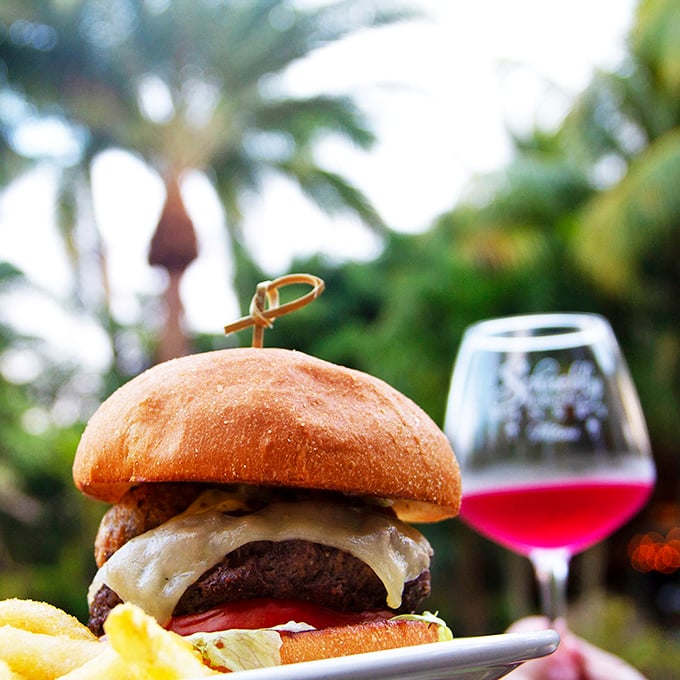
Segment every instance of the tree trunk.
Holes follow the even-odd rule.
[[[189,354],[191,350],[189,340],[183,322],[183,308],[179,288],[184,271],[169,270],[168,284],[164,293],[164,302],[166,318],[158,349],[157,360],[161,362],[184,355]]]
[[[152,238],[148,258],[150,265],[159,266],[167,272],[168,282],[163,298],[165,321],[159,340],[157,360],[164,361],[190,353],[191,349],[188,336],[183,321],[183,307],[180,294],[180,285],[186,268],[195,260],[198,254],[197,239],[193,223],[187,212],[181,194],[178,174],[171,174],[166,179],[166,199],[162,213]]]

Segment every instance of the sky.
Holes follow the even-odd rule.
[[[500,168],[510,155],[507,128],[522,130],[535,123],[555,125],[596,68],[614,68],[622,56],[624,37],[631,23],[634,0],[475,0],[417,0],[431,19],[357,35],[339,45],[328,47],[290,69],[283,81],[292,94],[307,95],[321,92],[352,93],[371,117],[379,140],[368,153],[329,141],[318,149],[320,162],[358,182],[392,228],[412,233],[426,229],[434,217],[455,206],[472,176]],[[148,242],[163,204],[161,181],[136,160],[120,152],[110,152],[99,159],[93,169],[95,204],[91,207],[106,244],[115,312],[121,321],[130,321],[139,315],[135,294],[159,292],[163,280],[145,264]],[[249,204],[245,225],[247,240],[259,264],[273,277],[288,272],[292,257],[322,252],[335,259],[367,259],[379,253],[379,242],[355,218],[330,218],[306,202],[294,188],[282,180],[271,182],[264,195]],[[51,201],[54,195],[54,170],[44,166],[18,181],[0,196],[0,257],[15,263],[47,291],[68,290],[71,273],[55,230]],[[222,211],[212,188],[203,174],[188,175],[183,188],[188,209],[197,229],[201,254],[187,272],[182,292],[190,329],[214,333],[239,316],[246,301],[237,301],[229,285],[231,264]],[[30,308],[19,298],[3,302],[1,315],[28,333],[49,330],[58,352],[70,353],[74,346],[72,326],[47,298]],[[86,323],[79,325],[79,343],[94,347],[100,342],[97,328]],[[297,0],[308,5],[321,0]]]

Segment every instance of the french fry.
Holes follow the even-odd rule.
[[[116,606],[109,614],[104,627],[108,642],[124,661],[127,668],[135,680],[180,680],[218,675],[217,673],[205,666],[189,642],[180,636],[164,629],[151,617],[134,605],[127,603]]]
[[[101,653],[105,648],[103,644],[95,640],[75,640],[67,637],[33,632],[7,625],[0,627],[0,657],[12,671],[23,676],[28,680],[52,680],[80,666]]]
[[[0,601],[0,626],[7,625],[35,633],[41,633],[75,639],[88,640],[92,641],[97,639],[92,632],[75,617],[50,604],[43,602],[13,598]]]
[[[6,662],[0,660],[0,680],[23,680],[24,676],[14,672]]]
[[[137,680],[127,667],[127,665],[120,655],[106,644],[106,649],[98,656],[71,671],[63,676],[59,676],[58,680],[107,680],[111,679],[120,680]]]
[[[139,608],[130,604],[119,605],[110,613],[105,626],[107,641],[100,641],[82,624],[65,612],[47,603],[15,599],[0,601],[0,680],[154,680],[178,680],[221,675],[206,666],[189,641],[174,633],[165,630]]]

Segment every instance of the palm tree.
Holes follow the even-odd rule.
[[[638,7],[625,62],[615,71],[597,73],[586,90],[579,96],[561,126],[555,131],[536,130],[515,138],[515,158],[496,174],[475,179],[468,201],[442,220],[453,230],[460,256],[487,267],[526,266],[551,252],[563,258],[563,264],[585,272],[603,295],[649,305],[656,294],[656,301],[670,304],[670,289],[677,289],[677,230],[680,223],[680,129],[680,8],[675,0],[644,0]]]
[[[446,231],[458,257],[483,272],[503,270],[533,270],[535,283],[522,297],[523,310],[581,307],[610,315],[629,352],[644,398],[680,407],[680,342],[677,323],[680,313],[677,291],[680,286],[677,263],[680,258],[680,68],[680,6],[672,0],[644,0],[638,7],[624,62],[614,71],[596,73],[587,89],[579,96],[558,130],[536,130],[515,140],[515,157],[495,175],[475,179],[467,200],[439,220],[438,229]],[[658,424],[668,442],[673,441],[673,418],[668,416],[665,423]]]
[[[310,55],[314,50],[362,29],[381,26],[412,16],[401,9],[356,11],[365,4],[358,0],[345,0],[313,9],[297,9],[286,0],[259,0],[255,2],[209,2],[205,0],[175,0],[167,3],[85,0],[68,3],[36,0],[30,2],[7,2],[0,9],[0,18],[8,27],[8,39],[0,44],[0,58],[7,66],[7,86],[37,107],[38,114],[50,113],[84,130],[81,161],[71,172],[79,181],[64,183],[65,199],[74,186],[87,185],[89,163],[101,150],[116,146],[137,153],[159,173],[166,186],[166,202],[149,254],[150,263],[162,267],[168,274],[166,305],[169,317],[159,359],[188,351],[181,328],[181,305],[177,292],[183,273],[196,254],[196,238],[181,195],[182,179],[189,170],[208,172],[221,197],[232,239],[238,244],[243,215],[243,198],[248,192],[259,192],[271,172],[291,179],[313,201],[327,211],[348,210],[376,230],[384,229],[383,221],[357,186],[342,176],[320,166],[313,153],[320,138],[332,134],[365,149],[375,138],[361,111],[350,97],[323,95],[293,98],[277,85],[277,79],[291,64]]]
[[[679,329],[680,307],[677,292],[680,288],[680,192],[680,7],[674,0],[644,0],[639,6],[629,40],[629,57],[618,71],[598,75],[565,122],[561,133],[572,154],[584,160],[597,191],[579,210],[569,244],[575,261],[607,302],[630,349],[630,361],[648,414],[658,456],[667,471],[675,468],[675,419],[672,414],[680,407],[680,334]],[[664,495],[676,496],[673,480],[680,478],[680,469],[663,477]]]

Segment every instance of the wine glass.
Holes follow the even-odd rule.
[[[463,482],[462,519],[486,537],[530,559],[536,575],[544,614],[554,623],[566,615],[566,589],[570,558],[611,534],[640,510],[650,496],[656,478],[646,426],[634,385],[609,322],[599,315],[580,313],[553,313],[516,316],[481,321],[465,330],[453,371],[444,428],[461,465]]]

